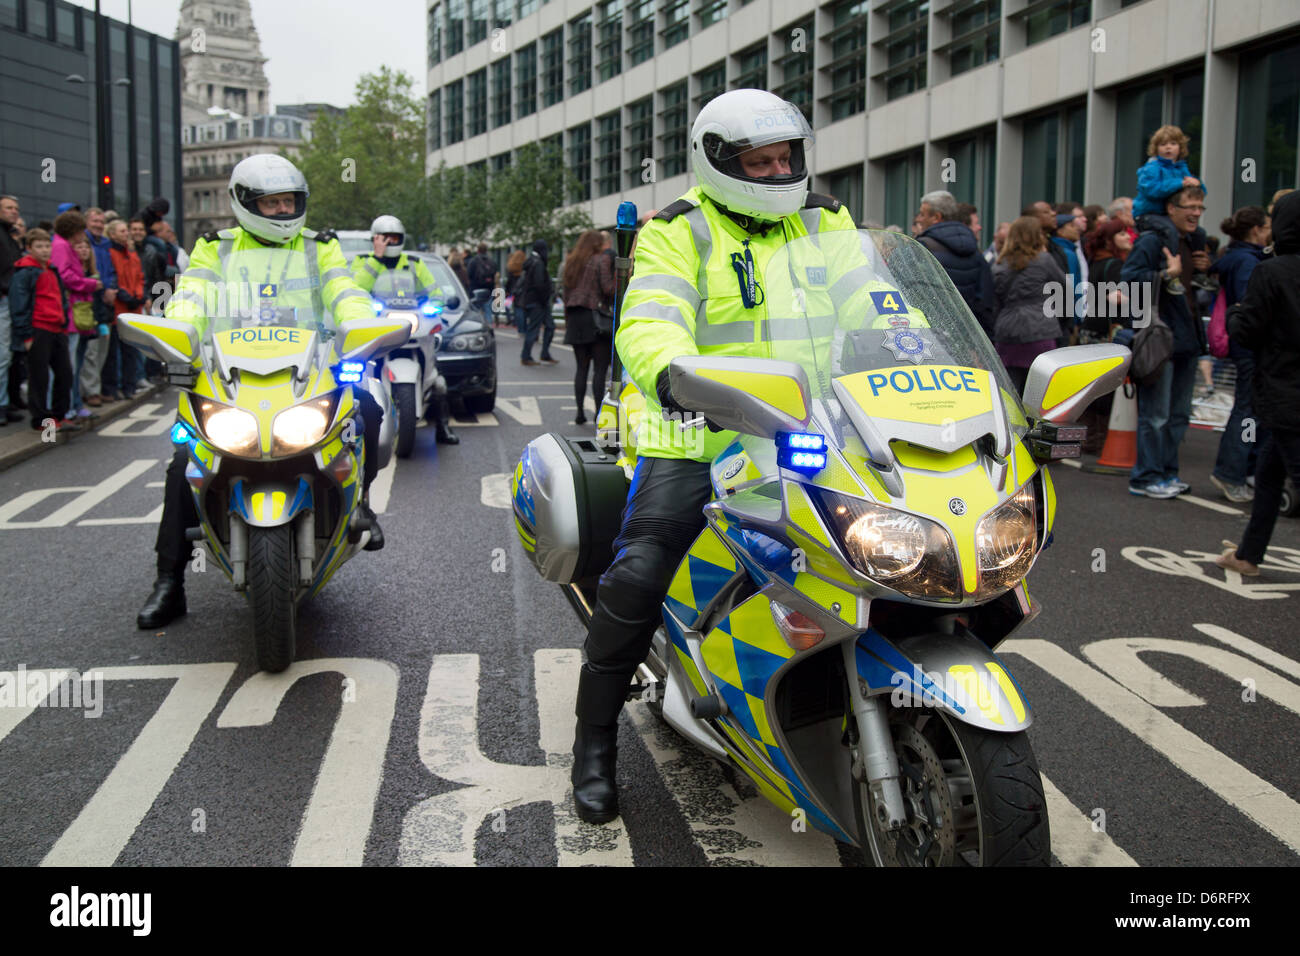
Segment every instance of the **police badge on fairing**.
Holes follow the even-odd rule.
[[[923,330],[904,326],[891,328],[883,332],[881,347],[891,352],[898,361],[909,360],[918,365],[927,359],[933,359],[933,345]]]

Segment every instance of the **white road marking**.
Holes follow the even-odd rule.
[[[553,804],[558,866],[633,866],[633,857],[625,825],[621,818],[600,826],[587,825],[577,817],[569,783],[573,761],[572,754],[575,726],[574,705],[582,659],[578,649],[563,650],[537,650],[534,655],[534,670],[539,719],[539,742],[546,756],[547,767],[560,777],[564,798]]]
[[[77,522],[77,526],[108,526],[131,525],[155,525],[161,522],[164,508],[163,504],[159,504],[148,514],[144,516],[123,518],[105,518],[83,519]]]
[[[1104,832],[1094,828],[1092,819],[1081,811],[1044,775],[1040,774],[1048,811],[1052,852],[1065,866],[1138,866],[1137,862],[1123,850]]]
[[[497,381],[498,387],[533,387],[544,388],[548,387],[568,389],[572,387],[572,382],[568,380],[556,382],[539,381],[531,382],[511,382]],[[541,397],[565,397],[563,396],[538,396]]]
[[[72,486],[57,488],[36,489],[24,492],[0,507],[0,529],[43,528],[61,527],[80,517],[113,494],[133,481],[157,463],[157,459],[142,459],[132,461],[94,486]],[[35,521],[16,521],[16,517],[47,498],[57,494],[77,494],[75,498],[42,519]]]
[[[370,502],[372,510],[377,514],[384,514],[391,495],[398,457],[393,453],[386,467],[380,470],[375,477],[370,490]]]
[[[1237,515],[1239,516],[1245,514],[1240,509],[1189,494],[1179,495],[1178,499],[1189,503],[1198,505],[1204,508],[1225,514]]]
[[[398,682],[398,669],[387,661],[356,658],[325,658],[295,662],[280,674],[257,673],[250,677],[233,696],[216,722],[219,728],[262,726],[271,723],[287,691],[302,677],[322,673],[337,673],[351,680],[354,699],[344,699],[296,839],[291,866],[361,866],[383,774],[383,766],[394,715]]]
[[[1091,643],[1082,648],[1084,655],[1126,687],[1158,707],[1204,706],[1205,700],[1179,687],[1176,683],[1160,674],[1139,657],[1142,652],[1162,653],[1182,656],[1202,664],[1226,676],[1239,687],[1247,680],[1252,681],[1258,693],[1300,716],[1300,686],[1259,667],[1255,661],[1224,649],[1191,642],[1142,637],[1112,639]],[[1300,668],[1293,660],[1292,666]]]
[[[1246,579],[1234,570],[1218,568],[1214,563],[1219,556],[1219,552],[1185,549],[1183,554],[1148,546],[1132,546],[1121,549],[1121,556],[1142,568],[1159,573],[1187,577],[1247,599],[1257,600],[1289,598],[1288,591],[1300,590],[1300,581],[1286,582],[1272,580]],[[1261,568],[1270,572],[1300,572],[1300,550],[1270,545]],[[1217,577],[1221,572],[1223,579]]]
[[[159,488],[163,488],[167,485],[165,481],[154,481],[152,482],[147,482],[145,485],[146,488],[155,489]]]
[[[1077,469],[1082,469],[1082,464],[1078,460],[1072,459],[1060,459],[1058,463],[1064,465]]]
[[[223,691],[237,665],[224,663],[87,668],[82,675],[99,674],[106,681],[174,679],[175,683],[160,706],[71,825],[66,829],[42,861],[41,866],[111,866],[156,800]]]
[[[488,507],[507,509],[512,509],[512,500],[510,486],[511,475],[507,473],[497,473],[481,476],[480,481],[480,503]]]
[[[99,429],[98,434],[107,437],[142,437],[166,434],[173,425],[176,415],[175,408],[159,412],[164,406],[160,403],[147,403],[136,407],[126,416],[118,418]]]
[[[531,396],[520,396],[512,400],[498,396],[496,400],[496,409],[506,414],[520,424],[532,426],[540,426],[542,422],[540,410],[536,398]]]
[[[1193,624],[1194,628],[1212,638],[1237,649],[1276,669],[1293,677],[1300,678],[1300,664],[1257,642],[1217,625],[1206,623]]]
[[[592,398],[588,394],[584,401],[584,410],[591,412],[594,416],[596,413],[596,407]],[[573,404],[569,404],[560,407],[560,411],[577,411],[577,406]]]
[[[68,668],[56,669],[26,669],[22,672],[10,671],[0,671],[4,686],[12,687],[14,696],[12,701],[6,700],[4,705],[0,707],[0,742],[31,713],[42,701],[26,697],[32,686],[43,687],[47,690],[46,698],[54,688],[51,682],[71,675],[72,671]]]
[[[1293,850],[1300,853],[1300,805],[1276,787],[1206,743],[1136,694],[1048,641],[1037,639],[1013,639],[1001,645],[998,652],[1017,654],[1040,667],[1167,758],[1173,764],[1247,816]]]
[[[457,427],[485,427],[498,426],[500,423],[494,414],[490,413],[477,413],[474,421],[468,421],[458,418],[453,417],[451,424]]]
[[[628,704],[628,711],[695,840],[711,864],[734,863],[769,866],[841,866],[835,840],[809,825],[804,832],[794,832],[791,818],[760,795],[745,799],[726,781],[719,762],[687,744],[641,704]]]

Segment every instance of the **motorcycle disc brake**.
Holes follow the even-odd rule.
[[[893,832],[882,831],[877,823],[877,837],[886,852],[881,856],[902,866],[950,866],[954,863],[956,835],[952,796],[940,758],[929,740],[910,723],[892,727],[901,776],[900,783],[907,812],[907,824],[900,830]]]

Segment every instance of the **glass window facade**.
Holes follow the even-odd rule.
[[[954,160],[953,169],[955,180],[943,184],[959,202],[970,203],[976,207],[982,218],[992,214],[995,204],[996,154],[996,130],[992,126],[971,135],[948,141],[945,152],[947,157]]]
[[[830,45],[831,59],[821,69],[829,75],[831,91],[825,100],[830,109],[832,120],[839,120],[863,111],[866,105],[865,90],[866,64],[866,21],[869,4],[867,0],[842,0],[831,8],[832,28],[826,38]]]
[[[515,5],[514,0],[492,0],[493,6],[492,25],[493,29],[504,29],[512,24]]]
[[[1038,4],[1032,5],[1030,13],[1025,16],[1026,42],[1031,45],[1074,28],[1088,22],[1091,15],[1091,0],[1060,0],[1043,7]]]
[[[655,0],[630,0],[627,10],[627,53],[630,66],[634,66],[651,58],[654,54],[655,30]]]
[[[509,55],[491,64],[491,74],[492,85],[491,94],[492,100],[491,123],[493,129],[509,124],[511,120],[511,65]]]
[[[522,20],[523,18],[532,14],[538,9],[539,4],[539,0],[519,0],[518,15],[518,19]]]
[[[948,52],[951,75],[955,76],[988,62],[998,59],[1000,43],[1001,0],[983,0],[977,3],[963,7],[951,15],[951,40]]]
[[[760,43],[741,52],[736,56],[738,71],[732,83],[732,88],[768,89],[767,72],[767,40]]]
[[[482,68],[469,75],[467,79],[466,111],[467,127],[467,136],[472,137],[486,133],[488,128],[488,77],[487,68]]]
[[[684,80],[660,91],[660,123],[662,131],[660,138],[662,160],[661,165],[662,174],[665,178],[680,175],[686,172],[689,131],[688,100],[688,83]]]
[[[461,142],[464,137],[464,80],[457,80],[445,86],[445,141],[449,144]]]
[[[560,102],[564,97],[563,80],[563,66],[564,52],[563,29],[559,28],[542,37],[542,106],[548,107]]]
[[[428,10],[427,19],[427,36],[428,64],[430,68],[441,63],[442,57],[443,35],[443,10],[441,4],[434,6]]]
[[[646,158],[654,158],[654,111],[653,96],[649,96],[630,104],[626,108],[627,123],[626,128],[627,177],[626,182],[627,188],[634,188],[642,184],[643,172],[651,168],[643,164]]]
[[[1066,201],[1086,202],[1083,192],[1086,156],[1086,104],[1078,103],[1023,121],[1021,207],[1040,200],[1055,203]]]
[[[694,103],[697,110],[714,98],[724,92],[726,88],[725,79],[725,61],[721,61],[695,74],[695,79],[698,91]]]
[[[445,25],[444,44],[444,51],[447,58],[463,52],[465,38],[466,0],[447,0],[447,20]]]
[[[566,131],[567,147],[567,163],[575,178],[574,192],[570,200],[574,202],[585,201],[591,198],[591,123],[584,123]]]
[[[699,0],[696,14],[698,18],[700,29],[704,29],[725,18],[727,11],[727,0]]]
[[[619,177],[621,154],[620,144],[621,138],[621,121],[619,112],[615,111],[596,118],[597,139],[595,196],[603,196],[617,192],[620,186]]]
[[[892,100],[925,87],[929,0],[912,0],[906,3],[892,7],[888,14],[888,33],[880,44],[883,48],[888,66],[882,75],[885,86],[887,100]]]
[[[569,22],[569,91],[572,96],[591,88],[592,83],[592,15],[590,11]]]
[[[1190,170],[1201,170],[1201,155],[1204,103],[1204,74],[1200,69],[1172,78],[1172,123],[1180,127],[1189,138],[1189,155],[1187,160]]]
[[[622,65],[622,43],[623,37],[622,0],[603,0],[597,7],[599,40],[597,46],[597,59],[596,70],[600,81],[608,80],[621,73]]]
[[[664,0],[663,7],[664,21],[665,25],[661,32],[663,37],[664,47],[668,48],[686,40],[689,36],[690,28],[690,0]]]
[[[1116,141],[1114,175],[1115,196],[1136,196],[1138,168],[1148,160],[1146,152],[1149,138],[1162,123],[1164,94],[1164,81],[1160,80],[1118,91],[1116,104]]]
[[[428,98],[426,130],[429,151],[440,149],[442,145],[442,113],[441,106],[442,90],[435,90],[429,94]]]
[[[773,92],[798,106],[811,124],[813,101],[813,57],[810,52],[814,49],[814,21],[810,18],[779,32],[784,51],[773,62],[773,79],[779,81]]]
[[[1236,153],[1238,173],[1234,180],[1234,209],[1253,204],[1267,208],[1276,189],[1296,187],[1300,174],[1297,146],[1300,133],[1300,40],[1264,49],[1242,57],[1239,68]],[[1253,168],[1254,182],[1242,182],[1246,168]],[[1242,167],[1243,160],[1253,160],[1251,167]]]
[[[860,164],[818,176],[818,191],[840,200],[848,210],[855,222],[861,222],[863,217],[863,168]]]
[[[468,45],[472,46],[486,39],[488,34],[489,24],[489,0],[468,0]]]
[[[535,42],[521,47],[515,55],[516,92],[517,96],[516,111],[517,119],[537,112],[537,46]]]
[[[923,184],[923,151],[918,149],[888,159],[884,162],[885,180],[885,225],[899,225],[905,234],[910,234],[910,226],[914,215],[919,208],[919,200],[924,191]]]

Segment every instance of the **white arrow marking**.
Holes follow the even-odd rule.
[[[139,406],[126,416],[112,421],[99,430],[99,434],[106,437],[140,437],[161,435],[167,433],[174,422],[176,413],[174,409],[159,413],[162,403],[147,403]]]
[[[521,396],[513,400],[503,398],[498,396],[496,400],[496,409],[504,412],[520,424],[541,426],[542,422],[541,414],[536,398],[531,396]]]
[[[101,502],[124,487],[157,463],[156,459],[144,459],[131,462],[94,486],[74,486],[26,491],[0,507],[0,529],[41,528],[61,527],[80,517]],[[36,521],[17,521],[13,519],[50,496],[65,493],[78,495],[74,499],[56,510],[46,517]]]
[[[1137,862],[1116,844],[1105,832],[1094,829],[1092,819],[1079,810],[1046,776],[1040,773],[1050,822],[1051,844],[1052,853],[1066,866],[1138,866]]]
[[[512,508],[512,501],[510,487],[510,473],[496,473],[482,476],[480,480],[480,501],[483,505],[495,508],[508,509]]]

